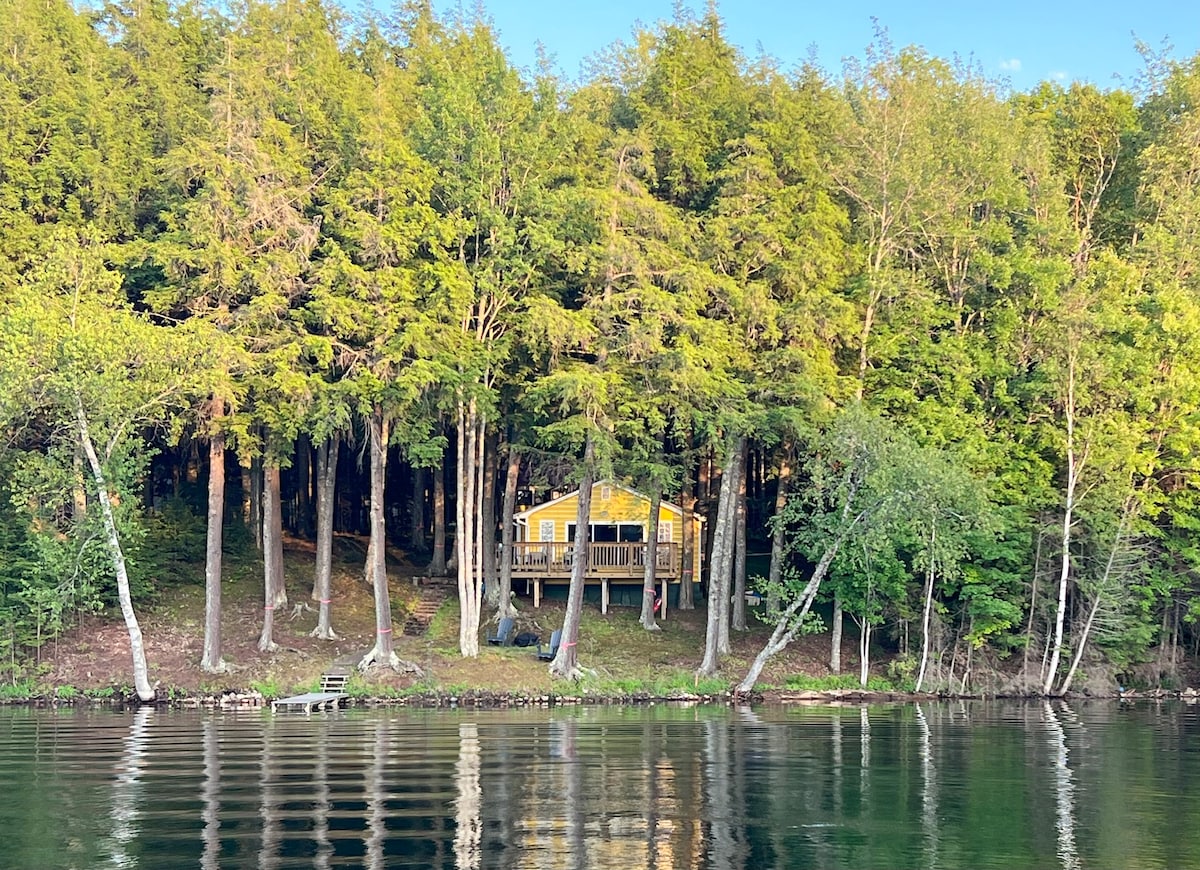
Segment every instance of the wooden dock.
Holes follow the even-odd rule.
[[[329,710],[338,709],[349,694],[343,691],[349,674],[340,672],[333,672],[322,675],[320,691],[307,693],[276,700],[272,702],[272,712],[298,712],[311,713],[318,710]]]
[[[273,711],[278,712],[282,710],[286,712],[292,711],[310,713],[316,710],[322,710],[337,709],[343,700],[349,697],[348,693],[336,692],[312,692],[273,701],[272,706]]]

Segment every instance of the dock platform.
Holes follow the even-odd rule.
[[[311,713],[315,710],[327,710],[338,709],[349,694],[342,691],[349,676],[348,672],[340,668],[322,675],[320,691],[307,693],[276,700],[272,702],[272,712],[288,711]]]
[[[316,710],[324,710],[337,709],[349,695],[343,692],[312,692],[276,700],[272,702],[272,710],[278,713],[281,709],[286,712],[290,711],[310,713]]]

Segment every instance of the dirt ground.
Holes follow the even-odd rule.
[[[332,622],[338,641],[320,641],[309,636],[317,621],[311,597],[313,554],[304,541],[290,541],[285,556],[289,606],[276,611],[274,638],[280,649],[261,654],[256,647],[261,630],[262,590],[260,575],[253,564],[226,567],[222,607],[222,646],[228,674],[204,674],[199,668],[203,638],[204,591],[202,582],[170,588],[138,609],[153,684],[166,696],[256,689],[269,696],[311,689],[336,661],[358,660],[374,642],[374,601],[356,556],[362,549],[356,542],[341,542],[333,579]],[[529,648],[483,646],[479,658],[465,659],[458,654],[458,607],[455,586],[414,585],[413,579],[423,573],[399,554],[391,554],[389,574],[396,651],[401,658],[420,667],[422,675],[373,669],[362,679],[370,689],[419,687],[440,692],[482,691],[538,694],[563,691]],[[635,607],[612,607],[606,616],[590,602],[584,608],[579,645],[580,664],[609,685],[657,684],[679,686],[690,680],[703,655],[706,611],[671,611],[658,632],[642,631]],[[118,611],[87,617],[42,651],[42,683],[93,691],[132,684],[128,636]],[[791,674],[826,674],[827,639],[806,637],[771,661],[759,683],[780,687]],[[768,635],[768,628],[752,619],[751,631],[732,634],[733,653],[724,659],[720,678],[731,685],[741,678]],[[518,631],[532,631],[546,641],[553,629],[562,625],[565,602],[545,599],[537,610],[528,597],[517,597]],[[423,596],[447,596],[425,632],[414,637],[401,628]],[[483,632],[494,626],[485,610]],[[847,651],[846,668],[856,668]]]

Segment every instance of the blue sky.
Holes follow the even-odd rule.
[[[748,55],[757,55],[760,49],[789,67],[805,60],[814,46],[819,66],[830,72],[841,71],[843,57],[861,57],[874,36],[876,18],[896,47],[917,44],[936,56],[972,58],[990,78],[1007,79],[1015,90],[1025,90],[1044,80],[1086,80],[1103,87],[1132,86],[1143,64],[1135,48],[1135,38],[1159,50],[1168,40],[1173,58],[1185,59],[1200,51],[1200,4],[1194,0],[1060,0],[992,2],[914,0],[899,2],[848,0],[743,0],[718,5],[729,39]],[[648,24],[673,16],[672,0],[482,0],[514,64],[532,67],[538,40],[556,59],[559,70],[572,79],[579,75],[581,60],[616,41],[628,38],[636,21]],[[455,9],[458,3],[433,0],[439,14]],[[701,14],[705,3],[692,0],[683,5]]]

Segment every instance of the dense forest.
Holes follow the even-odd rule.
[[[280,551],[283,529],[316,541],[320,636],[332,636],[327,567],[334,530],[368,534],[379,638],[368,662],[394,666],[384,542],[427,555],[432,573],[458,573],[464,657],[478,654],[480,617],[509,606],[505,554],[514,506],[538,491],[612,478],[705,515],[703,546],[707,576],[684,579],[680,606],[709,602],[709,641],[699,671],[710,674],[747,618],[744,591],[759,589],[775,631],[751,673],[799,633],[829,628],[836,671],[844,619],[856,625],[865,677],[872,645],[888,647],[914,688],[968,691],[984,673],[1006,673],[1017,691],[1062,694],[1083,674],[1167,686],[1195,661],[1200,640],[1195,462],[1200,436],[1200,64],[1150,56],[1136,92],[1050,83],[1015,94],[973,68],[889,44],[886,34],[839,75],[740,55],[713,10],[642,29],[595,59],[581,82],[513,68],[486,19],[436,16],[425,2],[402,3],[390,15],[354,16],[320,0],[201,4],[130,0],[77,9],[65,0],[8,0],[0,6],[0,651],[12,672],[74,612],[118,604],[130,631],[138,693],[150,697],[135,605],[170,582],[205,583],[208,611],[202,668],[219,672],[222,557],[232,547],[262,547],[265,606],[261,649],[272,649],[272,612],[285,604]],[[573,590],[555,674],[574,674]],[[746,566],[753,548],[772,551],[761,577]]]

